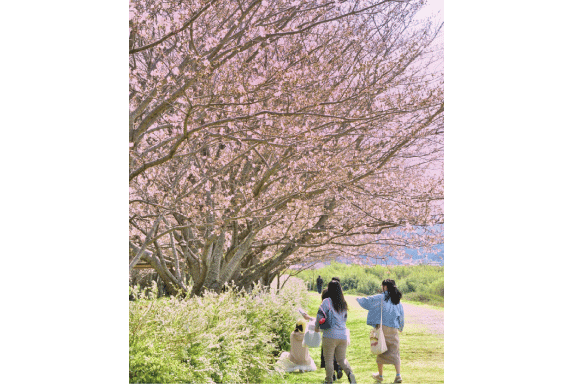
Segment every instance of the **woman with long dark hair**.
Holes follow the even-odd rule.
[[[343,376],[343,372],[335,357],[334,356],[333,364],[334,372],[333,376],[333,380],[339,379]],[[321,363],[320,368],[326,368],[323,351],[323,347],[321,345]],[[327,288],[322,291],[321,297],[322,301],[328,297],[328,290]],[[337,277],[333,277],[332,280],[340,282],[339,278]]]
[[[387,279],[382,282],[382,293],[367,297],[361,297],[357,298],[359,305],[368,310],[367,320],[367,324],[378,328],[382,318],[382,327],[387,347],[387,351],[377,356],[376,360],[378,368],[378,374],[372,374],[373,378],[378,382],[383,382],[383,364],[391,364],[395,366],[396,374],[394,383],[402,383],[400,371],[399,336],[398,331],[402,332],[404,325],[404,314],[403,307],[400,301],[402,297],[402,293],[397,288],[394,280]]]
[[[325,313],[331,320],[331,327],[323,330],[323,336],[322,340],[324,361],[326,365],[326,377],[325,382],[329,384],[333,382],[334,367],[333,360],[335,358],[346,374],[350,383],[355,384],[356,382],[355,377],[346,358],[347,340],[347,331],[346,324],[348,307],[343,294],[339,281],[332,280],[328,285],[327,298],[323,300],[318,313]],[[316,332],[320,331],[319,322],[321,317],[317,315],[315,326]]]

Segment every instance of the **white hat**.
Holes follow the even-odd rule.
[[[321,334],[317,332],[311,331],[307,331],[304,336],[304,343],[309,347],[316,348],[320,346],[321,342]]]

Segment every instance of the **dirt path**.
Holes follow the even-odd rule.
[[[423,325],[428,332],[444,336],[444,311],[441,309],[434,309],[422,306],[413,305],[403,302],[402,304],[405,312],[405,323],[418,324]],[[352,307],[362,309],[355,299],[359,296],[345,295],[346,301]]]

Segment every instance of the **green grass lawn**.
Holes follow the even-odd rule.
[[[400,354],[402,363],[401,370],[403,383],[417,383],[428,384],[444,382],[444,341],[442,336],[427,333],[422,326],[407,323],[400,335]],[[356,377],[357,383],[374,383],[371,374],[377,372],[376,357],[370,353],[368,336],[371,327],[366,324],[367,310],[355,308],[350,305],[354,297],[346,296],[349,307],[347,325],[351,334],[351,343],[347,350],[347,358]],[[315,372],[297,373],[288,373],[277,383],[322,383],[325,378],[325,370],[320,368],[320,348],[310,348],[310,354],[318,368]],[[309,293],[309,300],[307,312],[314,317],[320,304],[320,296],[316,293]],[[395,372],[393,365],[384,365],[384,383],[393,383]],[[337,383],[349,383],[345,374]]]

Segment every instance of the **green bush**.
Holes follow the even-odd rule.
[[[381,282],[383,281],[378,279],[374,276],[367,276],[359,282],[358,287],[358,292],[366,295],[370,295],[375,294],[381,291]]]
[[[443,306],[444,302],[443,297],[429,293],[425,292],[412,292],[403,296],[403,299],[407,300],[416,301],[420,302],[434,305]]]
[[[443,277],[439,279],[430,284],[429,293],[440,296],[444,297],[444,279]]]
[[[249,293],[232,289],[218,295],[207,291],[203,297],[147,299],[135,290],[136,301],[130,302],[130,357],[129,382],[150,383],[172,382],[203,383],[242,382],[262,382],[279,374],[275,368],[276,356],[283,350],[289,349],[289,337],[298,316],[296,309],[305,305],[305,288],[295,280],[278,293],[259,286]]]
[[[341,263],[334,262],[320,269],[303,271],[298,276],[306,282],[309,290],[316,290],[316,277],[321,274],[325,289],[332,277],[339,277],[343,289],[347,294],[360,295],[372,295],[381,291],[381,282],[385,279],[393,279],[406,299],[432,303],[439,303],[435,305],[443,305],[444,287],[444,268],[440,266],[419,265],[415,266],[384,266],[380,265],[372,266],[348,265]],[[422,296],[418,294],[428,294],[433,296]],[[406,296],[414,292],[415,295]]]

